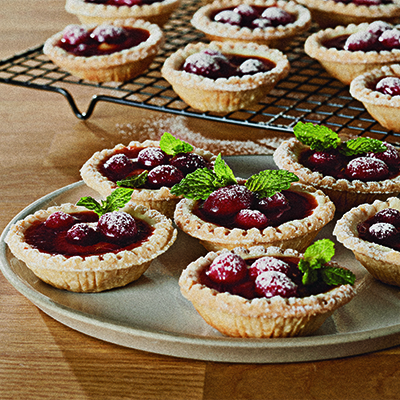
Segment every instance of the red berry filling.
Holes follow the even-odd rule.
[[[320,282],[309,285],[302,285],[301,274],[298,268],[298,263],[299,259],[295,257],[275,257],[267,256],[256,259],[246,260],[235,254],[227,252],[219,255],[214,260],[209,266],[202,271],[200,279],[201,283],[208,287],[218,291],[238,295],[250,300],[256,298],[270,298],[276,296],[280,296],[285,298],[294,297],[304,297],[325,292],[332,287]]]
[[[207,49],[191,55],[186,59],[182,67],[185,72],[191,73],[212,79],[223,78],[228,78],[232,76],[238,76],[251,75],[262,72],[266,72],[272,69],[276,66],[272,61],[266,59],[255,57],[250,58],[248,57],[236,55],[226,55],[214,50]]]
[[[119,27],[112,25],[108,25],[104,24],[88,31],[85,27],[78,25],[70,25],[65,28],[63,32],[63,36],[57,45],[68,52],[77,56],[89,57],[96,55],[108,55],[120,51],[134,47],[145,41],[149,38],[149,31],[138,28]]]
[[[367,241],[383,245],[391,248],[400,252],[400,210],[389,208],[377,212],[374,216],[363,222],[358,224],[357,229],[360,238]]]
[[[150,225],[143,221],[138,219],[134,219],[131,215],[123,212],[106,213],[99,219],[97,214],[93,212],[85,212],[68,214],[57,212],[48,217],[46,221],[42,222],[37,222],[27,229],[25,236],[26,242],[40,251],[54,255],[60,254],[67,257],[78,256],[85,257],[93,255],[99,255],[111,252],[118,252],[122,250],[128,250],[140,246],[151,234],[153,229]],[[73,220],[72,224],[66,224],[63,222],[67,220]]]
[[[141,6],[139,5],[150,4],[157,2],[161,2],[163,0],[84,0],[85,2],[90,3],[100,4],[109,5],[120,7],[121,6],[126,6],[130,7],[136,5]]]
[[[400,77],[390,76],[382,78],[378,81],[373,89],[381,93],[386,94],[392,96],[399,96],[400,94]]]

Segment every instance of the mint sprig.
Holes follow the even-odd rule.
[[[134,189],[124,188],[116,188],[105,200],[101,200],[101,203],[100,203],[92,197],[88,196],[86,197],[82,197],[76,204],[76,205],[85,207],[90,210],[96,212],[100,216],[109,212],[116,211],[123,207],[131,198],[132,193]]]
[[[314,125],[311,123],[305,123],[299,122],[293,127],[293,132],[296,138],[302,143],[310,147],[311,150],[322,151],[338,148],[339,152],[347,156],[350,156],[362,154],[369,152],[382,152],[386,150],[386,146],[379,140],[365,137],[361,137],[343,142],[337,133],[325,126],[319,125]]]
[[[144,186],[147,180],[148,175],[148,171],[143,171],[141,174],[129,176],[128,177],[116,182],[119,187],[134,188],[139,188],[142,186]]]
[[[171,134],[167,132],[165,132],[161,138],[160,141],[160,147],[166,154],[174,156],[180,153],[189,153],[193,151],[193,146],[177,138],[176,138]]]
[[[316,282],[320,279],[327,284],[333,286],[338,286],[344,284],[349,284],[353,285],[355,281],[355,275],[350,271],[346,269],[338,267],[325,265],[333,258],[335,252],[334,247],[334,243],[328,239],[322,239],[315,242],[305,250],[304,257],[299,262],[298,266],[300,271],[303,273],[302,282],[305,285],[310,285]]]

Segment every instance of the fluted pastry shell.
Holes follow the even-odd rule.
[[[80,170],[81,176],[86,185],[98,192],[101,196],[106,197],[119,187],[116,183],[110,180],[100,172],[100,167],[106,160],[119,151],[127,147],[137,148],[156,147],[160,148],[160,141],[147,140],[143,142],[132,141],[126,146],[122,144],[117,145],[111,149],[106,149],[97,152],[88,160],[85,163]],[[164,186],[159,189],[150,189],[140,188],[134,189],[131,198],[134,203],[143,205],[149,208],[157,210],[168,217],[173,218],[175,207],[182,197],[174,195],[170,193],[170,188]],[[209,162],[213,162],[216,156],[209,151],[194,147],[193,152],[202,156]]]
[[[311,187],[298,183],[292,183],[291,190],[301,193],[311,194],[317,202],[317,206],[313,211],[311,215],[299,220],[292,220],[275,227],[269,226],[262,230],[255,228],[245,230],[237,228],[230,229],[201,219],[193,212],[198,202],[190,199],[182,199],[177,205],[174,216],[174,220],[177,226],[186,233],[191,236],[198,239],[203,246],[209,251],[216,251],[224,249],[232,250],[236,247],[241,247],[248,248],[257,245],[265,247],[279,247],[284,249],[291,248],[302,251],[310,245],[321,229],[333,219],[335,211],[335,207],[331,200],[322,192]]]
[[[300,163],[300,157],[301,153],[310,148],[296,139],[292,138],[281,143],[275,151],[273,155],[274,161],[279,168],[287,170],[297,175],[304,184],[312,186],[322,191],[332,200],[336,207],[337,213],[343,213],[356,206],[363,203],[373,202],[375,200],[386,200],[388,197],[395,196],[400,192],[400,177],[378,181],[373,181],[365,182],[358,180],[337,179],[331,176],[323,174],[319,172],[314,172]]]
[[[269,298],[260,298],[249,300],[237,295],[233,295],[227,292],[221,293],[202,284],[200,278],[201,271],[208,267],[217,256],[224,251],[211,252],[193,262],[183,271],[179,280],[180,289],[183,296],[192,303],[194,307],[206,322],[225,335],[246,338],[278,338],[308,335],[316,331],[335,310],[349,302],[356,294],[355,288],[350,285],[342,285],[320,294],[302,298],[284,298],[280,296]],[[231,251],[245,259],[256,259],[264,256],[295,257],[300,257],[303,255],[292,249],[283,250],[274,246],[267,249],[260,246],[256,246],[248,249],[238,248]],[[338,266],[338,263],[330,262],[331,266]]]
[[[393,208],[400,211],[400,199],[396,197],[392,197],[383,202],[378,200],[370,204],[364,204],[352,209],[343,215],[336,223],[333,233],[337,238],[337,240],[354,253],[355,257],[372,276],[384,283],[397,286],[400,286],[400,252],[385,246],[360,239],[357,230],[357,225],[375,215],[377,212],[387,208]]]
[[[191,23],[195,28],[204,33],[209,40],[220,41],[235,41],[247,43],[249,42],[261,44],[280,49],[284,49],[293,39],[309,29],[311,25],[311,16],[309,10],[293,1],[273,0],[217,0],[198,9],[192,18]],[[275,27],[258,28],[252,29],[213,21],[211,17],[216,11],[237,6],[242,4],[245,4],[264,7],[277,6],[295,16],[296,20],[292,23]]]
[[[160,213],[129,202],[121,211],[129,213],[136,219],[140,219],[146,222],[154,229],[150,236],[139,246],[128,250],[84,257],[78,256],[67,257],[60,254],[54,255],[40,251],[28,244],[25,240],[25,231],[37,221],[43,222],[54,212],[60,211],[71,213],[87,211],[86,208],[67,203],[60,206],[54,206],[44,210],[40,210],[11,226],[5,240],[14,256],[25,263],[30,270],[43,281],[57,288],[75,292],[98,292],[126,285],[138,279],[147,269],[153,260],[169,249],[176,239],[177,231],[172,225],[172,221]]]
[[[277,49],[271,49],[266,46],[249,43],[230,42],[218,42],[189,44],[184,48],[177,51],[167,58],[161,70],[163,76],[171,85],[180,98],[192,107],[202,111],[229,112],[248,107],[256,103],[272,90],[279,81],[288,75],[290,67],[287,57]],[[208,48],[219,51],[228,55],[238,55],[263,58],[272,61],[276,66],[271,70],[241,77],[235,76],[224,78],[212,79],[184,71],[181,68],[188,56]]]
[[[400,49],[393,49],[390,51],[355,51],[339,50],[335,48],[326,48],[322,43],[330,39],[340,36],[367,30],[369,23],[363,23],[358,25],[352,24],[345,26],[338,26],[334,29],[330,28],[316,32],[306,39],[304,48],[306,53],[312,58],[316,59],[325,69],[329,74],[340,81],[345,85],[349,85],[353,79],[362,74],[385,65],[395,64],[400,62]]]
[[[353,2],[346,3],[333,0],[297,0],[298,3],[308,8],[311,12],[312,20],[316,22],[322,28],[341,26],[345,26],[352,24],[370,23],[376,20],[386,21],[390,23],[394,23],[400,18],[400,4],[397,2],[370,6],[362,5],[358,5]]]
[[[361,75],[354,79],[350,85],[350,95],[362,103],[371,116],[384,127],[395,132],[400,132],[400,96],[393,96],[381,93],[370,88],[375,86],[376,82],[382,78],[390,76],[395,76],[400,78],[400,64],[396,64],[389,66],[385,66],[379,69],[376,69]]]
[[[126,6],[118,6],[85,2],[84,0],[66,0],[65,10],[69,13],[76,15],[83,24],[98,24],[107,23],[119,19],[124,19],[131,18],[145,20],[150,22],[162,26],[167,22],[171,15],[181,4],[181,0],[165,0],[149,4]]]
[[[57,45],[63,36],[63,32],[59,32],[46,40],[42,51],[58,66],[79,78],[97,82],[106,82],[110,81],[123,82],[132,79],[145,71],[153,61],[164,42],[164,35],[158,25],[141,20],[128,19],[124,20],[119,20],[108,23],[117,26],[143,29],[148,31],[150,35],[148,39],[133,47],[107,55],[96,55],[88,57],[82,56],[77,56],[66,51]],[[87,29],[93,28],[98,25],[87,25]]]

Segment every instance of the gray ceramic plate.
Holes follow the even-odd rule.
[[[180,231],[177,240],[170,250],[156,260],[139,280],[123,288],[96,294],[78,294],[56,289],[42,282],[21,262],[12,255],[4,242],[4,238],[9,228],[7,226],[0,239],[0,267],[7,280],[22,294],[38,307],[53,318],[70,327],[93,337],[124,346],[161,354],[204,360],[240,363],[273,363],[306,361],[337,358],[379,350],[400,344],[400,289],[381,284],[372,278],[354,258],[352,254],[337,243],[335,260],[351,269],[355,272],[360,283],[359,294],[348,304],[335,312],[313,336],[282,339],[240,339],[224,337],[204,322],[189,302],[181,296],[177,282],[183,268],[193,260],[206,253],[201,244]],[[16,216],[10,224],[39,209],[67,202],[75,202],[83,195],[97,196],[80,181],[50,194],[33,203]],[[226,159],[237,176],[246,177],[261,170],[276,168],[270,156],[233,156]],[[327,237],[333,240],[332,232],[335,220],[320,232],[319,238]]]

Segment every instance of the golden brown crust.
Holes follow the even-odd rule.
[[[215,258],[225,250],[216,253],[211,252],[193,262],[183,271],[179,281],[181,292],[192,303],[204,320],[225,335],[236,337],[270,338],[283,337],[289,337],[310,334],[319,328],[325,320],[338,308],[349,302],[357,293],[351,285],[342,285],[324,293],[303,298],[284,298],[277,296],[270,298],[260,298],[249,300],[239,296],[226,293],[221,293],[202,284],[200,280],[200,272],[209,266]],[[231,251],[246,259],[253,259],[265,256],[277,256],[284,257],[303,256],[292,249],[283,250],[276,247],[265,248],[257,246],[248,249],[238,248]],[[329,264],[338,266],[335,262]]]
[[[265,45],[276,48],[283,49],[297,36],[309,29],[311,25],[311,15],[307,8],[303,7],[292,1],[272,0],[218,0],[210,4],[204,6],[197,10],[191,21],[192,25],[197,29],[203,32],[209,40],[220,41],[228,40],[228,41],[251,42]],[[246,27],[242,27],[216,22],[210,19],[210,16],[218,10],[236,6],[241,4],[245,4],[269,7],[270,6],[277,6],[296,16],[295,22],[284,26],[250,29]]]
[[[161,71],[163,76],[172,86],[175,92],[188,104],[194,108],[204,111],[229,112],[244,108],[257,102],[263,97],[282,79],[289,73],[290,66],[286,56],[278,50],[251,43],[246,44],[231,42],[212,42],[208,44],[200,43],[190,44],[174,53],[165,61]],[[234,54],[252,57],[257,56],[271,61],[277,65],[272,70],[242,77],[235,76],[224,78],[212,79],[183,71],[181,68],[187,57],[207,48],[220,51],[225,54]]]
[[[396,195],[400,192],[400,177],[381,181],[369,182],[365,182],[358,180],[335,179],[334,177],[324,175],[318,172],[314,172],[300,163],[300,156],[302,152],[309,148],[296,139],[292,138],[281,143],[274,153],[273,157],[274,161],[279,168],[295,173],[304,184],[312,186],[324,192],[334,202],[337,211],[341,213],[347,211],[351,208],[365,202],[371,202],[377,199],[386,199],[391,196]]]
[[[311,194],[317,200],[317,206],[311,215],[301,220],[295,220],[287,222],[276,227],[269,226],[262,231],[258,229],[254,228],[247,230],[237,228],[231,229],[205,221],[196,216],[193,212],[197,202],[189,199],[184,199],[179,202],[175,211],[174,218],[176,225],[186,233],[193,237],[197,238],[208,251],[217,251],[223,249],[232,249],[236,247],[241,247],[248,248],[257,245],[268,247],[292,248],[301,251],[308,247],[322,228],[333,219],[335,211],[335,206],[325,194],[318,190],[316,190],[312,187],[297,183],[293,183],[291,189],[295,191]]]
[[[376,120],[383,126],[388,129],[396,132],[400,132],[400,96],[393,96],[381,93],[370,88],[380,79],[384,77],[400,77],[400,64],[390,66],[385,66],[379,69],[374,70],[356,77],[350,84],[350,94],[356,99],[363,103],[363,104],[372,117]]]
[[[101,174],[99,167],[107,159],[120,150],[126,147],[138,148],[155,147],[160,147],[160,141],[147,140],[143,142],[131,141],[127,146],[120,144],[111,149],[105,149],[94,154],[82,167],[80,171],[82,178],[86,185],[98,192],[101,196],[106,197],[112,193],[118,187],[117,184]],[[172,219],[176,205],[182,197],[175,196],[170,193],[170,188],[162,187],[158,190],[144,189],[135,189],[132,195],[132,201],[158,211]],[[194,152],[202,156],[208,161],[213,162],[216,156],[210,152],[199,148],[194,148]]]
[[[357,230],[357,225],[375,215],[377,212],[387,208],[392,208],[400,210],[400,199],[396,197],[391,197],[385,202],[379,201],[375,201],[371,204],[363,204],[345,213],[342,218],[338,220],[334,229],[333,233],[342,244],[353,252],[356,258],[369,272],[373,276],[377,279],[385,283],[393,285],[400,286],[400,252],[394,250],[388,247],[363,240],[359,238]]]
[[[98,24],[107,23],[119,19],[124,19],[131,18],[145,20],[158,25],[163,26],[168,20],[173,12],[180,6],[181,0],[165,0],[149,4],[129,6],[118,6],[90,3],[80,0],[66,0],[66,4],[65,7],[66,11],[77,16],[82,23],[87,24]]]
[[[21,260],[42,280],[58,288],[76,292],[98,292],[125,285],[139,278],[148,268],[152,260],[166,251],[175,241],[177,233],[170,220],[160,213],[129,202],[122,210],[132,215],[137,219],[141,219],[151,225],[154,229],[150,237],[139,246],[130,250],[125,250],[115,253],[108,253],[98,256],[82,257],[78,256],[66,257],[62,255],[53,255],[42,252],[25,242],[25,231],[37,221],[45,221],[50,214],[59,211],[63,211],[67,213],[87,211],[86,208],[67,203],[60,206],[51,207],[46,210],[40,210],[13,225],[10,229],[5,240],[14,256]]]
[[[400,62],[400,49],[394,49],[390,51],[367,51],[369,52],[340,50],[333,48],[326,48],[322,43],[327,40],[343,35],[366,30],[369,24],[365,23],[357,25],[351,24],[345,27],[339,26],[333,29],[329,28],[317,32],[308,37],[305,43],[305,52],[312,58],[316,59],[326,70],[331,75],[346,85],[349,85],[354,78],[364,73],[383,66],[398,63]]]
[[[162,31],[157,25],[141,20],[127,19],[129,20],[120,20],[111,22],[112,25],[144,29],[148,31],[150,35],[148,39],[137,46],[107,55],[86,57],[82,56],[76,56],[66,51],[57,45],[62,37],[63,32],[59,32],[48,39],[45,43],[43,51],[53,62],[61,68],[82,79],[99,82],[116,81],[125,81],[131,79],[145,71],[150,65],[164,42],[164,36]],[[90,25],[85,28],[91,29],[97,25]]]

